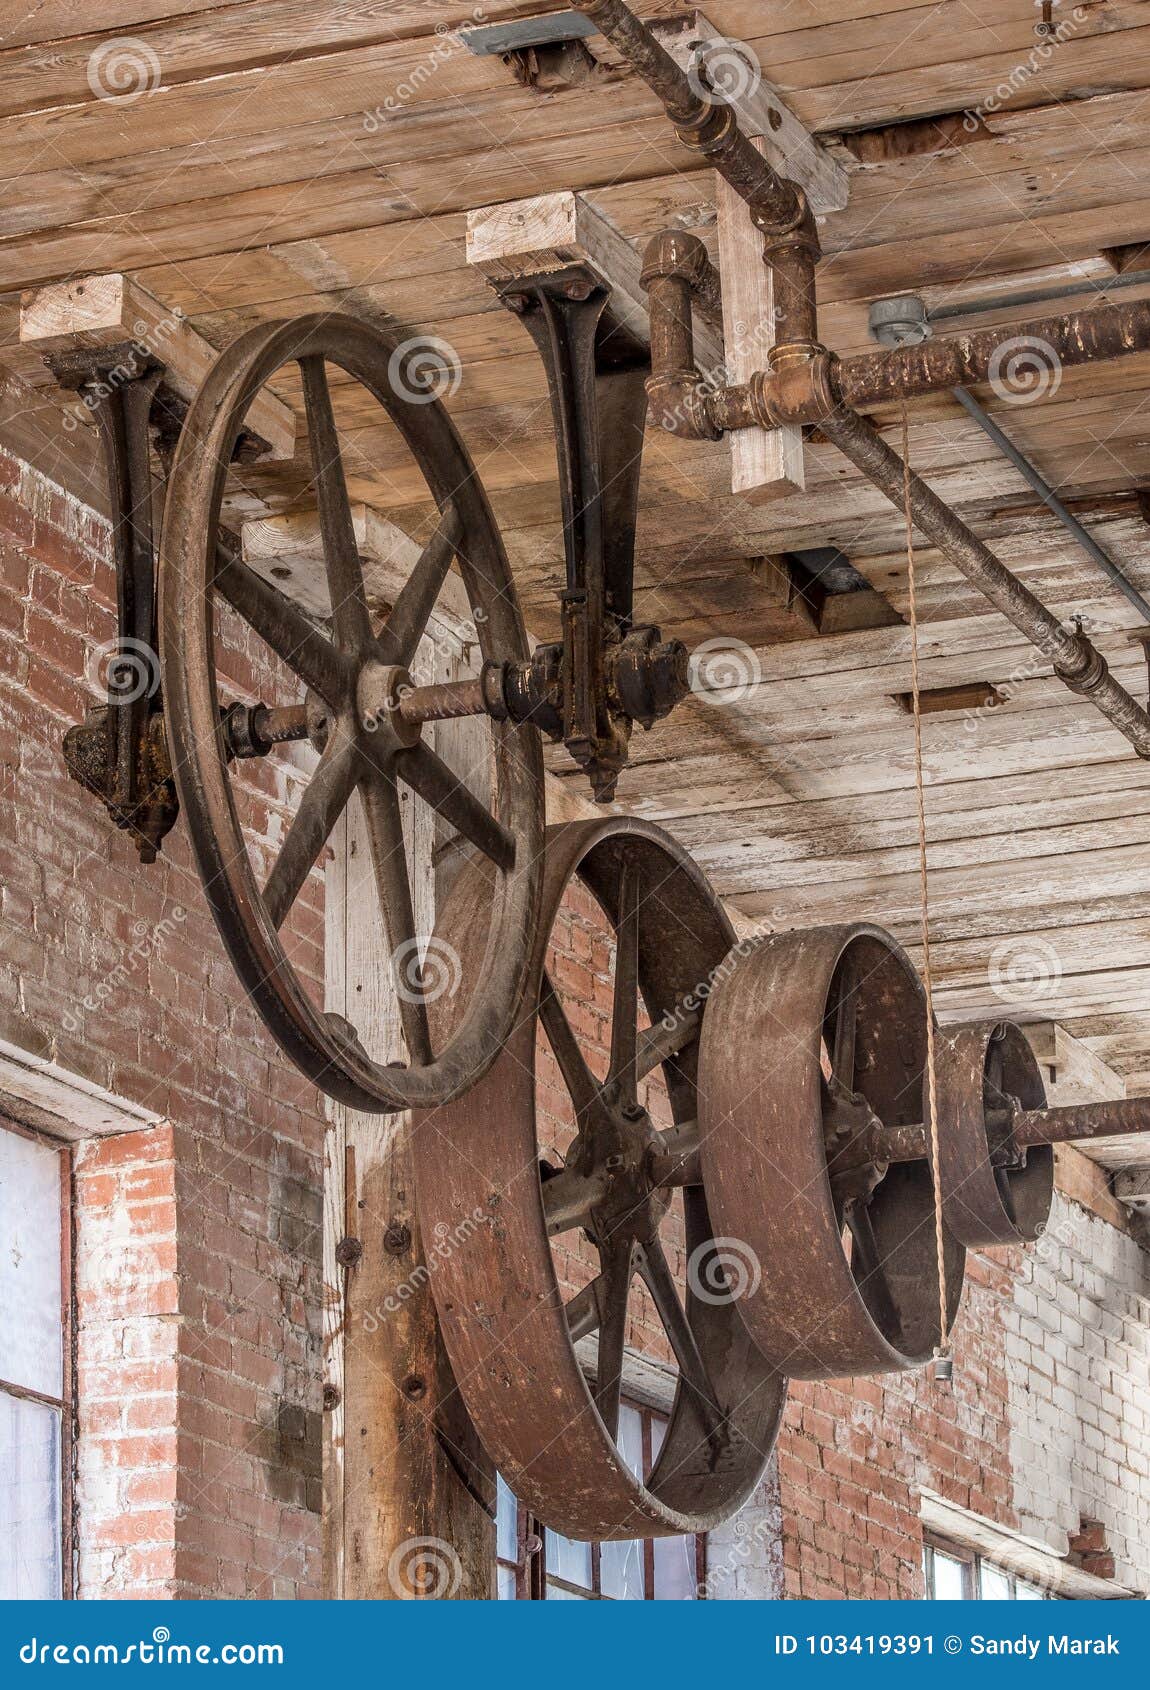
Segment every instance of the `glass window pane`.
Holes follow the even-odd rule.
[[[935,1600],[963,1600],[966,1596],[964,1573],[964,1565],[961,1561],[936,1550],[933,1555],[933,1588],[931,1594]]]
[[[43,1600],[61,1597],[62,1528],[60,1491],[60,1415],[58,1410],[0,1392],[0,1599]]]
[[[549,1582],[547,1589],[547,1600],[584,1600],[589,1599]]]
[[[615,1599],[644,1600],[644,1585],[642,1544],[636,1541],[603,1542],[600,1551],[600,1586],[603,1594]]]
[[[512,1562],[518,1562],[517,1520],[518,1516],[517,1500],[501,1476],[497,1474],[497,1557]]]
[[[516,1577],[514,1569],[500,1565],[497,1569],[497,1598],[501,1600],[516,1600]]]
[[[570,1583],[590,1589],[592,1585],[592,1556],[590,1544],[566,1539],[547,1529],[546,1536],[546,1565],[548,1573],[556,1575]]]
[[[694,1536],[654,1540],[654,1596],[656,1600],[694,1600],[697,1593],[696,1540]]]
[[[8,1382],[52,1396],[61,1396],[63,1387],[61,1249],[61,1156],[55,1149],[0,1128],[0,1376]]]
[[[642,1439],[642,1416],[639,1410],[624,1403],[620,1411],[618,1446],[623,1459],[634,1476],[641,1476],[643,1468]]]
[[[1016,1580],[1016,1600],[1048,1600],[1046,1593],[1040,1588],[1027,1583],[1021,1580]]]
[[[980,1592],[982,1600],[1008,1600],[1012,1598],[1011,1582],[1008,1573],[983,1561],[980,1565]]]

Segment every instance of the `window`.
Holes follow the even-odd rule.
[[[67,1151],[20,1130],[0,1124],[0,1599],[54,1599],[69,1594],[69,1508],[72,1430],[70,1346],[70,1158]]]
[[[950,1600],[1058,1600],[1056,1596],[995,1562],[956,1545],[928,1539],[924,1545],[925,1599]]]
[[[607,1600],[695,1600],[705,1577],[705,1540],[691,1536],[645,1542],[638,1540],[589,1544],[566,1539],[538,1524],[500,1478],[498,1486],[497,1529],[497,1594],[500,1599]],[[632,1471],[651,1472],[666,1431],[666,1418],[626,1401],[621,1405],[619,1446]]]

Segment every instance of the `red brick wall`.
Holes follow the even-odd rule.
[[[935,1383],[931,1368],[886,1377],[791,1383],[778,1455],[784,1538],[785,1594],[791,1598],[916,1598],[922,1596],[922,1532],[917,1491],[922,1485],[1006,1528],[1017,1524],[1012,1508],[1002,1304],[1009,1301],[1018,1258],[1016,1251],[968,1258],[966,1293],[955,1333],[954,1380],[950,1386]]]
[[[68,779],[60,754],[61,735],[99,694],[96,655],[115,635],[107,524],[11,458],[0,456],[0,1036],[157,1113],[171,1126],[83,1147],[79,1157],[78,1260],[82,1342],[80,1484],[81,1594],[316,1595],[319,1555],[319,1312],[321,1118],[316,1093],[277,1055],[232,974],[206,907],[179,824],[157,864],[144,867],[98,803]],[[244,821],[265,859],[293,806],[291,766],[280,759],[245,769]],[[269,663],[231,622],[223,662],[232,697],[286,701]],[[315,875],[292,922],[293,953],[304,972],[322,979],[322,882]],[[83,1283],[90,1260],[119,1283],[102,1311],[99,1286]]]

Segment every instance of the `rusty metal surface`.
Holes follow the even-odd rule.
[[[496,795],[494,815],[453,778],[399,717],[396,701],[370,720],[363,700],[396,693],[373,685],[381,671],[400,677],[411,662],[444,573],[455,556],[476,618],[482,660],[519,662],[527,655],[517,597],[496,526],[473,466],[442,404],[429,396],[405,400],[388,381],[393,338],[352,318],[319,314],[252,329],[222,354],[193,402],[173,458],[162,542],[161,649],[165,702],[180,795],[205,892],[231,960],[272,1035],[292,1061],[326,1092],[358,1110],[396,1110],[457,1095],[483,1073],[506,1038],[521,993],[540,901],[544,771],[535,731],[506,722],[490,724]],[[377,882],[397,969],[415,941],[399,811],[400,779],[429,799],[449,824],[499,857],[498,893],[487,939],[483,977],[447,1048],[431,1050],[426,1004],[408,976],[400,996],[409,1063],[391,1067],[372,1061],[353,1031],[314,1004],[289,961],[278,930],[353,790],[363,797]],[[301,366],[333,612],[331,639],[220,543],[219,510],[235,443],[250,399],[289,360]],[[308,699],[310,732],[322,755],[266,886],[259,887],[246,847],[228,775],[228,752],[217,695],[214,623],[217,590],[297,674]],[[361,383],[386,410],[405,437],[444,516],[379,633],[371,629],[325,373],[327,360]]]
[[[1011,1136],[1020,1148],[1037,1145],[1086,1141],[1115,1136],[1150,1134],[1150,1098],[1137,1097],[1047,1108],[1036,1107],[1015,1112],[1010,1121]]]
[[[498,1062],[467,1096],[445,1107],[416,1114],[412,1129],[421,1228],[425,1237],[468,1237],[438,1262],[432,1281],[443,1334],[467,1407],[488,1453],[522,1501],[551,1527],[577,1539],[622,1539],[707,1530],[738,1508],[757,1484],[777,1431],[786,1383],[757,1353],[728,1295],[699,1294],[692,1279],[685,1306],[669,1292],[657,1232],[671,1193],[651,1178],[652,1153],[667,1147],[635,1100],[644,1050],[627,1009],[632,976],[653,1022],[669,1016],[722,963],[734,938],[724,913],[696,866],[661,830],[641,822],[610,818],[549,831],[543,918],[533,951],[526,1006]],[[565,888],[578,874],[617,930],[616,1010],[609,1084],[587,1077],[576,1040],[544,976],[549,932]],[[628,1471],[613,1437],[624,1331],[617,1286],[634,1272],[647,1282],[680,1362],[680,1382],[665,1445],[646,1486]],[[534,1102],[537,1007],[574,1103],[581,1130],[563,1169],[541,1177]],[[465,983],[481,969],[492,870],[478,857],[462,870],[437,932],[462,957]],[[575,1223],[586,1228],[599,1248],[602,1278],[565,1308],[548,1239]],[[664,1069],[674,1120],[684,1128],[696,1115],[697,1019]],[[696,1184],[684,1190],[688,1254],[708,1261],[713,1230],[705,1191]],[[592,1381],[585,1376],[574,1341],[598,1327],[600,1343]],[[450,1005],[436,1007],[450,1021]]]
[[[1009,1022],[986,1022],[947,1031],[938,1043],[939,1176],[945,1218],[951,1233],[969,1248],[1034,1241],[1046,1226],[1053,1198],[1053,1153],[1048,1145],[1017,1148],[1009,1125],[1013,1107],[1042,1110],[1046,1100],[1039,1064],[1022,1030]]]
[[[900,1126],[921,1119],[927,1009],[917,976],[902,951],[877,927],[833,926],[772,936],[739,958],[709,998],[700,1043],[699,1102],[700,1153],[714,1225],[752,1254],[762,1274],[758,1289],[736,1304],[761,1353],[781,1372],[808,1379],[890,1371],[922,1364],[938,1343],[939,1304],[932,1175],[926,1160],[892,1165],[850,1156],[853,1141],[879,1123]],[[946,1234],[947,1285],[952,1314],[961,1296],[965,1251]],[[824,1050],[832,1073],[824,1076]]]
[[[911,345],[850,357],[838,365],[837,380],[845,403],[862,409],[898,400],[988,381],[996,355],[1005,342],[1022,339],[1040,344],[1045,354],[1065,368],[1137,354],[1150,349],[1150,301],[1142,300],[1085,309],[1081,311],[948,337],[942,336]]]

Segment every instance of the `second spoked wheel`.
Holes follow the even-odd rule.
[[[772,935],[737,959],[716,988],[704,1017],[699,1068],[700,1152],[712,1223],[752,1255],[760,1271],[756,1289],[737,1306],[763,1356],[782,1373],[811,1379],[886,1372],[918,1365],[930,1358],[941,1334],[934,1181],[928,1159],[891,1164],[882,1155],[882,1130],[922,1122],[927,1012],[919,979],[902,951],[879,929],[858,924]],[[943,1227],[948,1330],[961,1296],[965,1251]]]
[[[431,1284],[453,1371],[480,1439],[513,1491],[549,1527],[577,1540],[612,1540],[703,1532],[731,1514],[753,1491],[773,1445],[786,1388],[782,1377],[757,1353],[736,1311],[743,1285],[715,1233],[697,1157],[697,1063],[700,996],[733,942],[725,914],[693,862],[659,829],[620,817],[552,829],[548,835],[543,920],[533,949],[522,1019],[488,1076],[461,1100],[414,1117],[417,1201],[424,1240],[440,1239]],[[549,970],[549,944],[568,894],[590,893],[615,941],[608,1056],[596,1072],[586,1031],[587,1004],[567,1009]],[[629,1329],[641,1283],[674,1359],[676,1394],[665,1439],[650,1474],[630,1470],[618,1438]],[[492,865],[477,857],[461,872],[436,934],[458,953],[465,985],[480,967]],[[553,1053],[574,1131],[560,1164],[550,1157],[535,1053],[539,1029]],[[643,1081],[658,1067],[663,1073],[670,1118],[659,1128],[644,1102]],[[585,1284],[577,1290],[552,1253],[585,1266]],[[448,1023],[453,1009],[444,999],[436,1008]]]
[[[207,897],[232,963],[273,1036],[298,1068],[330,1095],[359,1110],[398,1110],[458,1095],[487,1068],[509,1029],[524,981],[539,908],[543,815],[542,754],[535,729],[488,720],[491,799],[477,798],[401,715],[411,664],[454,559],[467,589],[482,660],[515,660],[527,652],[513,581],[489,505],[468,454],[438,398],[395,378],[402,348],[379,330],[339,315],[318,315],[255,327],[222,354],[190,407],[170,471],[161,553],[161,651],[165,710],[179,796]],[[386,1064],[369,1057],[360,1029],[322,1010],[290,959],[281,931],[327,841],[354,793],[362,803],[378,893],[397,979],[406,1061]],[[235,445],[252,398],[287,365],[300,375],[331,608],[330,627],[323,628],[242,562],[220,530],[220,513]],[[236,611],[285,667],[318,760],[268,876],[258,874],[237,810],[218,690],[216,623],[221,602]],[[329,370],[362,386],[385,410],[417,460],[439,512],[438,527],[380,627],[372,623],[344,472]],[[483,963],[448,1043],[435,1044],[420,970],[423,936],[416,929],[402,818],[403,798],[414,794],[433,809],[442,826],[484,852],[493,869]]]

